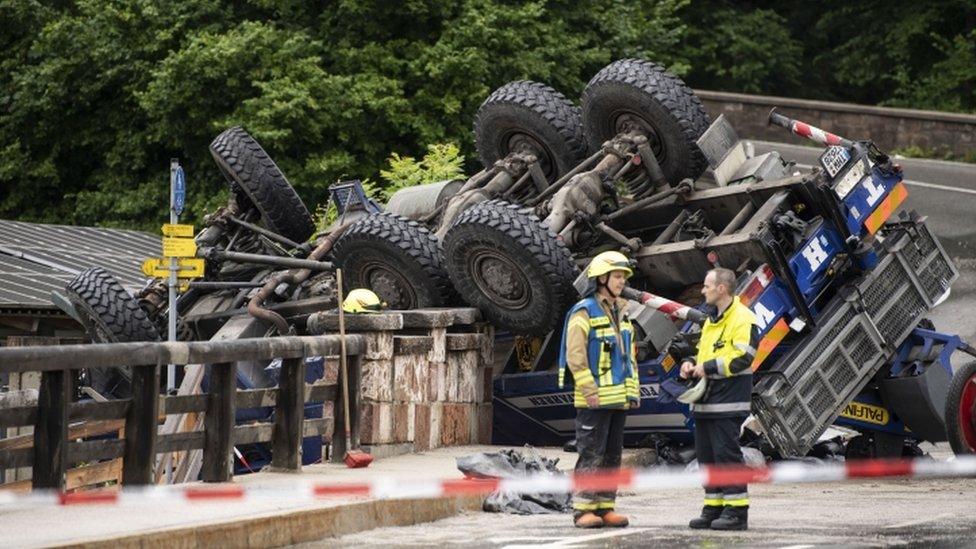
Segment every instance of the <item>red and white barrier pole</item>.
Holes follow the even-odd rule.
[[[826,131],[801,121],[787,117],[778,113],[774,107],[769,113],[768,124],[784,127],[794,134],[811,140],[825,146],[830,145],[835,145],[849,148],[853,145],[853,141]]]
[[[646,292],[642,292],[626,286],[621,295],[626,299],[633,300],[662,312],[674,319],[689,320],[699,323],[703,323],[708,318],[706,314],[698,310],[683,304]]]

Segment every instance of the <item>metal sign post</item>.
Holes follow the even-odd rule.
[[[171,159],[170,196],[170,225],[178,224],[179,216],[184,208],[186,191],[185,175],[177,159]],[[168,342],[176,342],[177,306],[177,297],[179,260],[175,257],[169,257],[168,287]],[[175,388],[176,364],[167,364],[167,393],[171,393]],[[168,453],[166,459],[166,474],[167,484],[173,484],[172,454]]]
[[[197,252],[193,225],[179,225],[178,220],[184,209],[186,198],[186,185],[185,174],[177,159],[171,159],[170,170],[170,222],[162,226],[162,257],[151,257],[142,262],[142,271],[146,276],[166,279],[168,290],[168,329],[167,340],[174,343],[177,339],[177,295],[179,286],[193,279],[205,277],[206,264],[204,259],[195,257]],[[169,393],[176,389],[176,364],[168,364],[166,374],[166,392]],[[173,483],[172,454],[167,452],[163,461],[167,483]]]
[[[185,202],[185,175],[177,159],[171,159],[170,224],[174,225],[178,223],[179,216],[182,212]],[[179,268],[178,259],[172,256],[169,260],[168,287],[168,342],[176,342],[177,300],[177,291],[178,285],[177,272]],[[167,368],[167,391],[175,390],[175,364],[169,364]]]

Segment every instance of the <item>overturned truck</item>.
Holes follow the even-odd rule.
[[[776,152],[753,157],[722,116],[712,122],[694,93],[678,78],[652,62],[625,58],[602,69],[584,88],[580,108],[548,86],[530,81],[511,82],[494,91],[479,108],[474,127],[476,149],[485,169],[467,180],[444,182],[399,191],[384,208],[367,199],[353,182],[332,188],[342,216],[312,245],[306,208],[262,149],[238,128],[221,134],[210,148],[234,189],[230,205],[213,216],[197,239],[215,272],[190,299],[182,295],[186,337],[210,338],[226,319],[247,310],[273,327],[265,333],[303,332],[308,312],[333,304],[331,270],[341,266],[349,287],[370,287],[396,309],[471,304],[499,329],[500,340],[516,335],[521,360],[510,359],[494,380],[496,442],[560,443],[572,437],[572,399],[556,385],[555,360],[562,316],[576,298],[580,268],[596,253],[612,249],[626,252],[637,261],[631,317],[639,329],[642,406],[628,418],[627,441],[637,443],[651,433],[686,442],[695,427],[686,406],[653,399],[660,381],[676,375],[670,341],[696,338],[695,310],[675,303],[696,301],[698,285],[709,268],[721,264],[739,274],[739,294],[760,319],[762,340],[753,366],[756,376],[752,407],[776,453],[784,457],[805,455],[828,425],[837,422],[862,432],[848,447],[850,457],[899,455],[918,440],[949,441],[956,453],[976,450],[976,362],[952,370],[950,354],[976,352],[958,337],[937,332],[924,315],[946,297],[957,274],[950,258],[920,217],[910,212],[894,217],[907,195],[900,168],[869,141],[852,141],[771,112],[769,121],[827,146],[816,169],[803,174]],[[158,286],[148,286],[131,317],[157,319],[162,309]]]

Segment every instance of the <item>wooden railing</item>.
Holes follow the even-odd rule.
[[[150,342],[39,347],[11,347],[0,349],[0,372],[42,372],[37,405],[0,409],[0,428],[34,424],[33,447],[0,447],[0,468],[32,466],[33,487],[64,490],[68,468],[75,463],[122,458],[122,484],[129,485],[153,484],[156,454],[203,449],[202,479],[211,483],[231,480],[234,445],[271,441],[273,469],[298,470],[301,466],[301,438],[325,433],[328,419],[304,419],[304,402],[341,402],[341,378],[334,384],[303,382],[306,356],[337,356],[341,350],[339,336],[293,336],[209,342]],[[72,402],[73,369],[132,366],[132,398],[118,400]],[[161,365],[210,364],[210,390],[207,394],[168,396],[159,395]],[[236,388],[236,361],[266,361],[277,357],[283,360],[277,388],[242,390]],[[354,438],[358,432],[361,355],[366,351],[363,336],[347,336],[346,347],[349,377],[350,421]],[[105,421],[123,420],[122,439],[72,441],[69,436],[71,425],[81,421]],[[157,427],[164,415],[204,412],[204,430],[159,436]],[[236,408],[275,407],[274,422],[235,426]],[[332,460],[340,460],[346,449],[343,436],[334,436]],[[334,434],[343,433],[343,406],[334,407]]]

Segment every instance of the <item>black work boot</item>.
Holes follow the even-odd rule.
[[[713,521],[719,518],[723,510],[723,506],[711,506],[707,505],[704,506],[700,517],[693,519],[689,522],[689,527],[693,529],[706,529],[710,528]]]
[[[710,529],[719,530],[747,530],[748,516],[748,506],[737,507],[727,506],[722,512],[720,517],[711,522]]]

